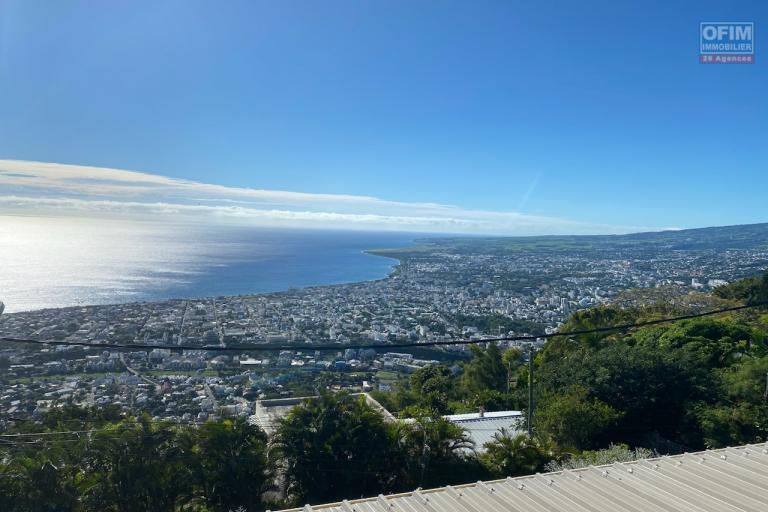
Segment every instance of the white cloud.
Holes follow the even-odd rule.
[[[25,161],[0,160],[0,213],[33,213],[45,215],[91,215],[159,219],[177,218],[205,222],[231,222],[294,227],[356,229],[485,234],[516,234],[619,233],[639,230],[633,227],[587,224],[556,218],[515,213],[465,209],[441,204],[391,201],[367,196],[305,193],[232,187],[175,179],[147,173],[105,168]]]

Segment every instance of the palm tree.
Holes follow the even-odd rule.
[[[199,461],[196,470],[196,479],[202,500],[215,510],[233,510],[240,506],[250,510],[261,507],[261,495],[270,476],[267,467],[267,438],[263,431],[241,419],[205,423],[196,433],[196,456]]]
[[[551,453],[540,440],[530,438],[527,434],[514,434],[505,429],[501,429],[501,431],[495,434],[493,440],[485,445],[485,451],[482,456],[483,461],[495,476],[501,477],[531,474],[541,470],[546,463],[553,458]]]
[[[146,415],[139,419],[129,419],[110,426],[96,434],[92,443],[90,457],[95,473],[95,483],[88,493],[88,499],[95,509],[123,512],[136,512],[148,510],[161,511],[172,511],[183,498],[191,496],[193,481],[189,453],[184,449],[186,445],[175,427],[154,422]]]
[[[402,480],[400,487],[427,487],[467,482],[468,474],[477,471],[478,467],[474,452],[474,444],[465,430],[431,411],[420,409],[409,409],[416,416],[409,422],[403,422],[393,427],[394,433],[406,478]]]
[[[396,474],[393,468],[392,440],[389,429],[381,413],[370,407],[362,397],[357,397],[344,393],[324,393],[319,397],[308,401],[296,407],[281,421],[276,433],[271,451],[281,468],[286,495],[291,499],[300,503],[313,502],[327,502],[341,499],[352,498],[387,492],[396,479]]]

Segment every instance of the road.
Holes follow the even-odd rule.
[[[124,354],[120,352],[119,356],[120,360],[126,368],[128,372],[138,377],[142,380],[147,383],[155,386],[157,391],[160,392],[160,386],[157,382],[142,374],[137,370],[133,368],[125,361]]]

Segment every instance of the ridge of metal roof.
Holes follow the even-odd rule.
[[[509,411],[497,411],[478,413],[480,412],[448,415],[443,416],[444,419],[454,422],[471,421],[487,419],[510,418],[519,418],[523,416],[522,411],[515,411],[511,410]]]
[[[567,512],[768,512],[768,443],[761,443],[596,466],[510,478],[394,494],[291,509],[285,512]]]

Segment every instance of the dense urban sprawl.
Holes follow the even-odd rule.
[[[79,307],[22,312],[0,316],[0,334],[46,340],[84,340],[100,344],[135,343],[163,346],[195,346],[195,350],[148,349],[128,350],[65,346],[44,348],[8,343],[0,351],[0,420],[38,415],[60,404],[99,405],[115,404],[129,410],[146,410],[157,418],[188,422],[203,421],[211,417],[252,415],[255,400],[316,393],[320,387],[357,390],[388,390],[399,377],[436,361],[463,357],[465,346],[405,351],[344,348],[347,343],[377,344],[438,341],[553,332],[575,310],[623,300],[626,289],[661,290],[671,298],[708,290],[767,267],[768,249],[750,241],[751,233],[734,233],[661,234],[649,241],[640,236],[585,238],[574,247],[572,238],[512,239],[437,239],[411,249],[377,252],[400,260],[400,266],[387,278],[375,281],[257,295]],[[255,346],[271,344],[338,344],[338,351],[290,350],[267,352],[219,353],[208,349],[221,346]]]

